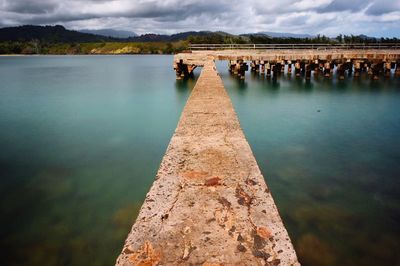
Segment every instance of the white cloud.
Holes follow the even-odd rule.
[[[220,30],[235,33],[243,33],[263,31],[273,31],[301,33],[335,35],[343,33],[400,36],[400,30],[400,4],[400,0],[303,0],[299,1],[291,0],[270,1],[250,0],[246,1],[236,0],[223,0],[219,1],[211,0],[135,0],[6,0],[0,0],[0,26],[28,24],[61,24],[74,29],[91,28],[95,29],[108,28],[131,30],[141,33],[151,32],[160,33],[172,33],[191,30]]]

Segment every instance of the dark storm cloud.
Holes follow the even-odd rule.
[[[3,6],[5,11],[8,11],[18,13],[22,13],[39,14],[48,13],[54,11],[58,5],[56,2],[52,1],[4,1],[4,2]]]
[[[347,11],[354,12],[359,11],[365,8],[370,4],[371,0],[334,0],[328,5],[324,7],[318,9],[317,11],[322,13],[329,12],[334,12]]]
[[[398,11],[399,13],[400,9],[400,1],[398,0],[392,0],[388,1],[386,0],[382,0],[378,2],[374,2],[367,10],[366,13],[372,15],[378,16],[384,14]]]
[[[57,1],[30,1],[21,1],[17,2],[5,1],[4,7],[4,11],[16,13],[17,17],[21,24],[29,23],[32,24],[41,24],[73,21],[80,20],[86,20],[104,17],[143,18],[152,18],[166,22],[186,19],[187,17],[200,15],[205,13],[209,14],[213,14],[225,12],[229,10],[229,6],[216,2],[212,3],[198,2],[187,3],[178,1],[176,5],[166,5],[159,1],[147,1],[116,10],[98,10],[95,5],[92,10],[87,11],[81,10],[68,9]],[[92,0],[91,3],[103,3],[108,2],[103,0]],[[86,4],[77,0],[74,3]]]
[[[265,31],[292,31],[296,33],[324,34],[381,32],[383,29],[398,34],[400,30],[396,26],[400,21],[400,0],[281,0],[277,1],[257,0],[116,0],[0,0],[0,26],[28,24],[62,24],[72,29],[91,28],[111,28],[137,31],[139,33],[151,32],[162,33],[170,33],[189,30],[222,30],[234,33]]]

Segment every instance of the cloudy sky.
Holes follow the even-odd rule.
[[[324,34],[330,36],[335,36],[340,33],[349,34],[363,34],[379,37],[400,37],[400,0],[279,0],[275,1],[259,0],[0,0],[0,27],[28,24],[51,25],[60,24],[71,29],[94,29],[109,28],[133,31],[140,34],[152,32],[157,33],[173,33],[192,30],[226,31],[232,33],[244,33],[266,31],[318,34]]]

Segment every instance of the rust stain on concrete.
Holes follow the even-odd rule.
[[[208,58],[194,89],[184,109],[177,127],[165,154],[155,180],[147,196],[135,223],[116,262],[116,265],[202,265],[206,266],[233,265],[299,265],[297,257],[269,190],[260,171],[249,145],[246,140],[231,102],[212,60]]]

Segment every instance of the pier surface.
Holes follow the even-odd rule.
[[[229,71],[242,79],[245,79],[245,73],[249,68],[246,62],[251,61],[251,72],[258,72],[262,75],[266,73],[266,76],[276,78],[278,73],[285,72],[286,65],[288,74],[292,73],[292,64],[294,67],[294,73],[297,77],[304,76],[309,80],[313,71],[316,76],[320,73],[327,77],[331,77],[334,67],[340,79],[345,79],[345,73],[350,74],[354,72],[354,77],[359,77],[361,72],[367,71],[373,79],[378,79],[381,74],[390,77],[393,69],[397,77],[400,76],[400,46],[396,44],[380,46],[372,45],[351,45],[345,46],[339,45],[279,45],[273,46],[269,45],[259,46],[254,45],[254,49],[248,49],[248,45],[244,45],[242,50],[239,44],[234,51],[225,45],[193,45],[191,49],[200,49],[185,53],[176,54],[174,57],[174,68],[176,72],[177,79],[187,76],[190,76],[196,67],[204,65],[208,58],[215,60],[227,60],[229,63]],[[266,49],[257,49],[262,47]]]
[[[400,48],[394,49],[328,49],[324,50],[310,49],[285,49],[263,50],[217,50],[193,51],[190,53],[182,53],[175,55],[175,61],[183,60],[183,64],[202,66],[208,57],[216,60],[223,60],[266,61],[275,61],[290,60],[294,62],[298,60],[345,60],[349,59],[356,60],[385,61],[389,61],[388,62],[400,60]]]
[[[172,138],[153,184],[147,196],[135,223],[117,260],[116,265],[274,265],[298,265],[297,257],[272,197],[244,135],[229,97],[217,72],[213,61],[208,58],[203,61],[204,67],[185,107],[176,130]]]

